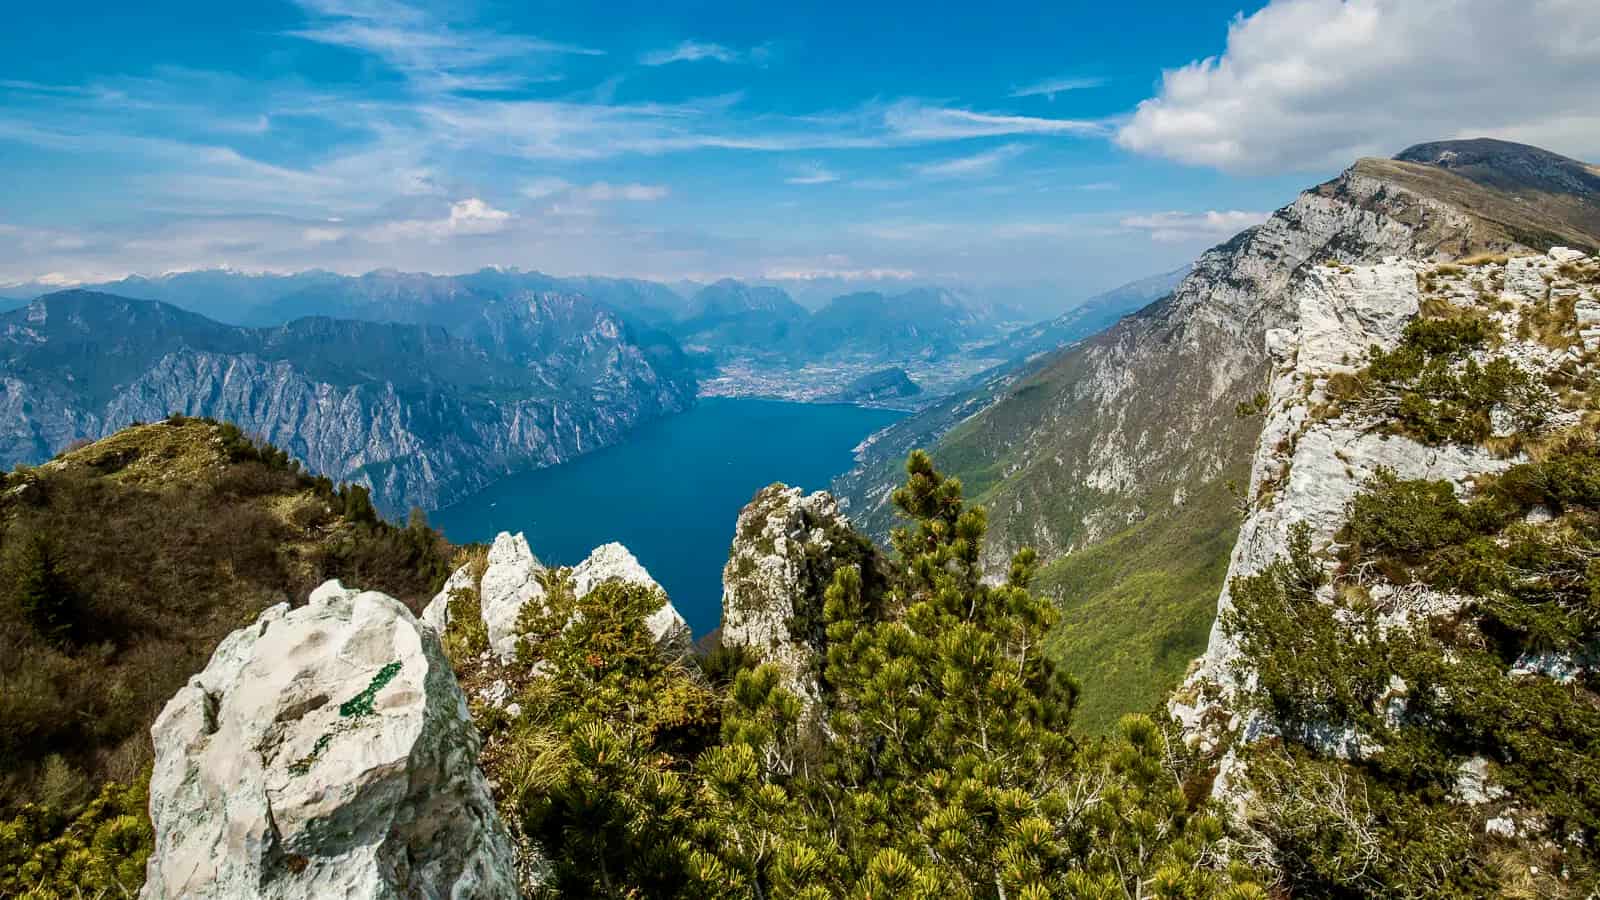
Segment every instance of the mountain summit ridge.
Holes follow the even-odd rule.
[[[1173,292],[1090,340],[1039,359],[1020,376],[1004,376],[893,427],[896,433],[916,433],[920,416],[946,415],[953,408],[966,412],[929,450],[940,468],[961,478],[971,497],[990,508],[991,527],[983,558],[993,575],[1019,546],[1036,546],[1045,564],[1040,577],[1043,588],[1069,603],[1059,648],[1072,670],[1102,670],[1086,693],[1092,704],[1116,698],[1124,705],[1086,708],[1085,719],[1108,728],[1120,713],[1157,703],[1205,644],[1236,523],[1230,491],[1245,482],[1260,420],[1234,415],[1262,389],[1268,369],[1265,335],[1291,321],[1290,290],[1311,266],[1378,262],[1387,256],[1447,260],[1479,253],[1530,252],[1558,244],[1600,244],[1600,225],[1586,233],[1581,213],[1600,210],[1600,198],[1563,194],[1546,203],[1569,211],[1554,224],[1541,225],[1531,204],[1442,168],[1417,163],[1363,159],[1335,178],[1305,191],[1266,221],[1205,252]],[[853,517],[875,536],[885,535],[893,519],[888,501],[904,448],[891,441],[870,442],[857,467],[836,485]],[[1142,630],[1125,628],[1127,604],[1136,604],[1150,616]],[[1115,544],[1120,548],[1109,559],[1090,551]]]

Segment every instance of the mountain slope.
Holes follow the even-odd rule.
[[[343,491],[299,472],[282,453],[250,444],[234,427],[195,419],[175,419],[125,430],[38,466],[9,472],[0,491],[0,714],[0,819],[28,801],[77,802],[83,790],[106,778],[133,782],[150,761],[149,726],[167,697],[203,666],[219,638],[274,603],[297,600],[326,578],[342,577],[391,592],[418,609],[446,574],[453,549],[421,525],[400,529],[376,520],[360,492]]]
[[[310,318],[267,329],[229,327],[167,305],[74,290],[47,296],[0,318],[0,406],[7,424],[0,436],[0,461],[38,462],[75,441],[107,435],[132,422],[158,419],[173,411],[226,419],[283,447],[318,473],[370,486],[383,508],[394,513],[414,504],[433,509],[512,471],[556,463],[615,441],[640,420],[683,409],[693,398],[693,382],[677,368],[659,367],[615,315],[578,299],[538,297],[500,302],[474,343],[435,327]]]
[[[724,279],[700,290],[691,298],[687,315],[668,327],[684,344],[698,350],[721,354],[732,348],[758,348],[769,351],[791,341],[795,332],[807,319],[809,313],[779,288],[750,286],[732,279]]]
[[[836,297],[809,318],[796,351],[808,358],[876,352],[888,358],[905,357],[937,358],[957,353],[963,344],[993,333],[996,323],[989,311],[972,308],[951,292],[932,289],[920,289],[892,295],[869,291]]]
[[[1186,265],[1175,270],[1134,281],[1093,297],[1055,318],[1019,329],[991,345],[976,351],[980,355],[1025,359],[1040,353],[1049,352],[1110,327],[1119,319],[1171,293],[1189,272],[1191,267]]]
[[[991,387],[992,399],[975,400],[930,450],[940,468],[961,477],[971,496],[991,509],[991,531],[984,558],[995,572],[1018,546],[1035,545],[1046,562],[1040,584],[1060,598],[1076,627],[1064,632],[1079,650],[1065,657],[1069,670],[1084,674],[1089,697],[1108,696],[1096,664],[1106,656],[1164,660],[1151,682],[1115,685],[1138,708],[1154,706],[1182,673],[1183,663],[1203,648],[1210,601],[1219,585],[1232,533],[1228,484],[1245,482],[1260,419],[1235,416],[1235,409],[1259,392],[1266,376],[1265,333],[1286,320],[1288,291],[1311,266],[1375,261],[1390,255],[1445,259],[1479,252],[1543,246],[1555,232],[1526,228],[1511,214],[1523,207],[1513,197],[1485,183],[1419,163],[1363,160],[1337,178],[1304,193],[1267,221],[1203,255],[1173,294],[1091,340],[1042,359],[1008,384]],[[841,485],[853,517],[881,535],[890,523],[886,489],[894,459],[905,449],[881,437]],[[1135,533],[1141,547],[1184,548],[1172,564],[1159,551],[1109,585],[1085,549]],[[1150,616],[1150,626],[1113,647],[1097,638],[1113,629],[1118,616]],[[1198,514],[1225,539],[1194,546],[1180,525]],[[1108,598],[1144,577],[1137,613]],[[1128,707],[1084,709],[1086,725],[1106,726]],[[914,435],[924,428],[917,416],[892,430]],[[1594,204],[1593,195],[1562,195],[1578,209]]]
[[[912,449],[932,447],[950,430],[1004,397],[1014,383],[1050,363],[1041,355],[1092,337],[1119,319],[1171,293],[1192,267],[1186,266],[1176,271],[1132,282],[1092,298],[1057,318],[1018,330],[972,353],[978,356],[1010,360],[973,376],[963,387],[921,411],[871,436],[857,451],[857,466],[834,481],[833,489],[852,507],[853,520],[881,539],[893,523],[887,504],[887,490],[899,482],[902,463]]]

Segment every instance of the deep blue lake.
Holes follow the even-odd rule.
[[[430,517],[453,542],[490,542],[499,531],[524,532],[535,555],[548,565],[575,565],[599,545],[614,540],[626,545],[665,589],[698,638],[719,625],[722,575],[739,510],[764,486],[779,481],[811,491],[828,489],[831,479],[853,465],[852,449],[866,436],[902,417],[904,413],[851,406],[746,399],[704,398],[689,411],[641,426],[622,444],[583,456],[569,463],[514,476]]]

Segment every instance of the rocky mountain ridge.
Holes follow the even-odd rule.
[[[1327,828],[1404,843],[1394,832],[1427,817],[1437,841],[1454,841],[1460,856],[1434,873],[1340,873],[1311,866],[1319,878],[1351,878],[1379,893],[1400,883],[1472,878],[1470,861],[1491,844],[1529,896],[1566,896],[1591,836],[1595,798],[1571,766],[1589,766],[1596,737],[1594,619],[1584,607],[1592,587],[1596,359],[1600,351],[1600,258],[1559,246],[1544,254],[1482,257],[1448,265],[1393,258],[1373,266],[1316,266],[1290,290],[1291,317],[1264,335],[1272,370],[1259,406],[1265,422],[1253,456],[1246,517],[1230,560],[1208,645],[1169,704],[1188,741],[1216,770],[1210,787],[1261,854],[1306,859],[1293,825],[1312,813],[1284,797],[1296,794],[1328,812]],[[1405,785],[1434,778],[1443,795],[1425,800],[1407,796]],[[1362,797],[1397,796],[1395,809],[1377,816]]]
[[[1249,489],[1250,507],[1233,550],[1207,647],[1171,706],[1193,740],[1211,751],[1225,742],[1217,727],[1229,723],[1253,736],[1271,731],[1271,722],[1236,722],[1227,700],[1238,687],[1240,651],[1226,624],[1233,584],[1289,556],[1292,532],[1303,524],[1312,550],[1332,557],[1356,494],[1382,470],[1402,479],[1447,482],[1458,495],[1469,495],[1480,478],[1498,474],[1528,459],[1526,452],[1470,443],[1424,441],[1384,427],[1389,407],[1342,394],[1371,355],[1394,351],[1431,297],[1433,310],[1480,309],[1492,303],[1493,345],[1476,355],[1479,366],[1500,358],[1536,379],[1584,382],[1593,354],[1600,351],[1600,289],[1562,274],[1600,268],[1580,251],[1556,247],[1547,254],[1523,255],[1461,267],[1396,259],[1357,268],[1329,266],[1312,271],[1293,293],[1294,319],[1264,337],[1274,365],[1265,395],[1263,430],[1253,456]],[[1409,591],[1376,577],[1366,590],[1395,599],[1394,615],[1401,619],[1453,612],[1463,601],[1429,591]],[[1536,433],[1559,433],[1585,422],[1588,398],[1581,395],[1561,403],[1550,393],[1542,398]],[[1552,305],[1567,309],[1562,335],[1537,335],[1520,324]],[[1496,437],[1509,437],[1519,431],[1517,414],[1505,400],[1488,411]],[[1215,704],[1186,702],[1203,697],[1216,698]]]
[[[105,436],[132,422],[160,419],[173,412],[226,419],[285,448],[317,473],[371,487],[381,507],[394,513],[412,505],[435,508],[516,470],[554,464],[614,442],[640,421],[682,409],[692,402],[694,382],[681,370],[659,365],[615,316],[596,307],[556,298],[529,297],[475,341],[458,338],[436,326],[401,325],[312,318],[262,330],[227,326],[166,305],[86,292],[63,292],[0,317],[0,353],[4,353],[0,400],[10,426],[0,443],[5,464],[38,462],[76,441]]]
[[[992,511],[985,561],[995,574],[1020,546],[1035,546],[1046,562],[1041,578],[1047,591],[1071,602],[1067,618],[1083,641],[1063,649],[1072,667],[1084,671],[1103,664],[1107,650],[1101,623],[1119,621],[1118,606],[1141,603],[1158,627],[1122,638],[1107,676],[1115,684],[1144,684],[1132,709],[1155,702],[1175,683],[1186,662],[1203,647],[1212,611],[1203,599],[1219,588],[1234,528],[1230,487],[1245,482],[1260,420],[1234,416],[1235,408],[1255,397],[1268,369],[1264,335],[1293,318],[1289,297],[1308,272],[1326,263],[1362,264],[1392,256],[1444,260],[1480,253],[1522,249],[1557,232],[1527,227],[1528,206],[1497,188],[1481,169],[1462,174],[1414,162],[1363,160],[1332,180],[1305,192],[1262,224],[1203,254],[1172,294],[1082,344],[1041,358],[1032,365],[898,424],[868,445],[857,467],[835,486],[852,517],[876,537],[885,534],[892,518],[888,499],[906,446],[895,435],[940,435],[929,451],[940,466],[961,478],[969,494]],[[1126,540],[1109,562],[1084,551]],[[1545,158],[1533,147],[1501,159]],[[1573,195],[1572,202],[1585,209],[1600,199]],[[1119,573],[1109,582],[1101,575],[1110,565]]]

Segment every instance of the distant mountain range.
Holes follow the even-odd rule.
[[[812,313],[779,288],[748,285],[734,280],[722,280],[695,293],[687,315],[664,326],[690,351],[708,354],[716,359],[751,358],[773,362],[810,362],[865,355],[888,361],[907,359],[938,359],[956,354],[972,342],[998,336],[1017,324],[1021,313],[1013,308],[970,300],[945,289],[919,288],[895,294],[858,292],[837,296]]]
[[[561,278],[509,268],[449,276],[382,270],[355,277],[320,271],[270,276],[218,270],[121,279],[100,290],[77,289],[0,302],[0,464],[37,463],[75,442],[176,412],[228,420],[285,448],[319,474],[368,485],[386,512],[440,507],[509,472],[557,463],[621,439],[634,424],[690,405],[700,377],[718,377],[723,395],[779,396],[799,384],[793,398],[924,406],[970,375],[1096,328],[1145,295],[1132,287],[1091,301],[1075,313],[1025,329],[1018,347],[1005,345],[1020,312],[939,288],[843,294],[811,312],[778,287],[725,280],[700,287],[689,296],[656,282],[593,277]]]
[[[685,368],[713,382],[707,391],[719,395],[816,399],[838,393],[853,379],[887,367],[901,366],[935,398],[964,379],[1022,353],[1003,346],[1007,335],[1028,320],[1022,309],[973,291],[918,287],[896,292],[855,291],[837,295],[818,306],[802,305],[780,286],[727,279],[706,285],[598,277],[561,277],[511,268],[486,268],[469,274],[447,275],[381,270],[354,277],[319,270],[286,275],[203,270],[148,277],[136,276],[81,288],[117,296],[160,301],[232,326],[271,327],[309,316],[442,327],[493,352],[539,356],[542,346],[512,347],[533,332],[548,335],[564,327],[558,322],[504,329],[505,319],[538,298],[565,298],[608,310],[631,329],[631,339],[664,369]],[[1033,326],[1027,335],[1028,353],[1078,331],[1070,320]],[[45,284],[7,287],[12,300],[0,299],[1,312],[49,291]],[[1108,321],[1094,301],[1078,314],[1086,323]],[[813,293],[819,286],[807,280],[802,287]]]
[[[478,302],[529,294],[564,294],[581,296],[645,323],[670,320],[686,312],[686,296],[665,285],[650,281],[583,276],[566,278],[515,269],[486,268],[466,275],[440,275],[384,269],[353,277],[319,270],[287,274],[241,272],[225,268],[176,272],[154,277],[132,276],[118,280],[79,285],[81,289],[138,299],[161,301],[233,325],[269,326],[312,315],[364,320],[453,325]],[[0,295],[25,301],[60,288],[46,283],[8,287]]]
[[[456,332],[436,325],[309,317],[262,329],[227,325],[167,304],[79,290],[50,294],[0,318],[0,463],[37,463],[77,441],[105,436],[133,422],[160,419],[172,411],[227,420],[288,450],[317,473],[370,486],[379,505],[392,514],[413,504],[434,509],[511,472],[558,463],[618,440],[640,421],[684,409],[694,400],[695,382],[686,369],[673,363],[676,346],[643,343],[615,313],[585,298],[537,295],[478,304]]]

